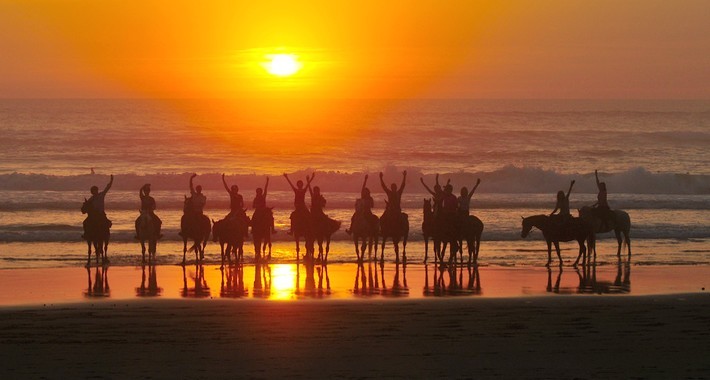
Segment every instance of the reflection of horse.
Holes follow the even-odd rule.
[[[305,241],[306,249],[306,254],[304,257],[312,259],[314,252],[314,243],[315,239],[310,220],[310,212],[306,209],[296,209],[291,215],[291,232],[296,242],[296,252],[297,260],[300,259],[300,242],[302,237]]]
[[[155,258],[156,249],[158,237],[158,225],[150,212],[145,211],[141,211],[137,223],[137,234],[141,245],[142,255],[142,262],[146,263],[146,240],[148,243],[149,261]]]
[[[195,264],[195,274],[190,276],[194,283],[194,287],[188,287],[187,280],[186,269],[184,265],[182,266],[183,276],[183,287],[181,295],[184,297],[188,297],[203,298],[211,296],[211,291],[206,281],[204,273],[204,267],[200,264]]]
[[[252,234],[256,261],[264,257],[271,259],[271,250],[272,246],[271,239],[271,227],[273,224],[273,213],[272,208],[265,208],[261,210],[258,209],[254,211],[252,218]],[[266,251],[268,244],[268,256]]]
[[[245,297],[248,293],[244,283],[244,269],[242,265],[237,265],[226,268],[221,268],[221,282],[220,297],[227,298],[238,298]]]
[[[141,283],[140,287],[136,287],[136,296],[141,297],[152,297],[161,295],[163,288],[160,288],[157,283],[157,276],[156,265],[152,264],[153,265],[148,265],[148,286],[146,286],[146,266],[142,264],[142,272]]]
[[[393,243],[396,256],[396,261],[399,262],[399,242],[402,241],[402,255],[404,260],[406,260],[406,247],[409,230],[408,214],[401,212],[393,212],[389,210],[385,210],[385,211],[380,219],[380,234],[382,239],[381,252],[381,261],[384,261],[384,254],[385,244],[388,238],[391,238]]]
[[[214,242],[219,242],[221,253],[221,265],[224,266],[226,258],[231,265],[232,261],[231,254],[234,253],[236,263],[243,262],[243,251],[244,237],[248,230],[248,218],[238,217],[226,218],[216,222],[213,221],[212,233]]]
[[[323,214],[311,213],[311,219],[310,221],[314,239],[318,242],[319,251],[318,260],[323,261],[327,261],[328,257],[330,243],[332,235],[340,228],[342,222],[334,220]],[[325,242],[325,249],[323,245]]]
[[[469,258],[468,263],[477,263],[482,233],[484,226],[483,222],[477,217],[473,215],[468,215],[461,221],[459,241],[458,244],[462,263],[463,261],[463,241],[466,241]]]
[[[523,218],[521,237],[526,238],[533,227],[540,229],[547,243],[548,251],[548,261],[545,266],[549,266],[551,262],[551,246],[554,244],[559,261],[559,265],[562,266],[562,262],[559,244],[560,241],[571,241],[576,240],[579,245],[579,254],[573,266],[577,265],[584,254],[586,260],[587,250],[585,246],[585,241],[589,239],[589,244],[593,245],[594,233],[591,228],[585,221],[578,218],[570,218],[566,225],[557,222],[547,215],[536,215]]]
[[[186,262],[187,242],[190,238],[194,241],[193,245],[189,251],[195,251],[196,257],[196,263],[204,259],[204,253],[205,247],[209,238],[211,226],[210,220],[207,216],[200,214],[196,214],[193,210],[191,202],[191,198],[185,197],[183,213],[181,220],[181,230],[180,234],[182,237],[184,245],[183,252],[183,265]]]
[[[579,217],[588,221],[595,233],[604,233],[614,231],[618,244],[617,256],[620,256],[622,249],[622,232],[624,237],[623,242],[628,248],[628,257],[631,258],[630,236],[629,238],[631,225],[630,216],[625,211],[619,210],[612,210],[616,220],[605,222],[594,208],[587,206],[585,206],[578,210]],[[589,250],[593,250],[596,256],[596,248],[594,244]]]
[[[96,261],[98,265],[100,257],[103,264],[108,262],[107,252],[110,236],[110,231],[111,223],[105,216],[94,211],[90,202],[85,199],[81,208],[82,214],[88,214],[87,222],[84,225],[84,234],[83,236],[87,243],[88,253],[87,266],[90,265],[91,258],[92,244],[96,255]]]
[[[375,250],[375,258],[377,255],[379,228],[379,218],[371,213],[367,213],[357,210],[352,219],[351,233],[356,250],[358,261],[363,262],[365,250],[367,247],[368,253],[368,257],[370,257],[372,253],[373,245]]]
[[[425,275],[424,296],[454,296],[477,295],[482,294],[479,270],[477,265],[460,266],[454,265],[435,265],[433,269],[433,286],[429,286],[429,274],[428,265],[425,265]],[[466,270],[467,276],[463,277]],[[448,277],[448,285],[446,280]]]
[[[87,267],[86,268],[88,279],[88,286],[86,292],[83,293],[87,297],[110,297],[110,289],[108,279],[108,266],[97,266],[95,270],[94,279],[92,284],[91,272],[91,268]]]

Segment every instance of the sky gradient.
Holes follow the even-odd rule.
[[[36,0],[20,2],[0,0],[0,98],[87,98],[100,97],[221,98],[556,98],[710,98],[710,2],[699,0],[662,1],[652,0],[428,1],[370,1],[346,3],[325,1],[293,2],[110,0]],[[304,68],[294,77],[275,78],[263,70],[264,55],[284,52],[297,55]]]

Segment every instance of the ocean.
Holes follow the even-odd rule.
[[[419,182],[420,176],[432,187],[435,173],[440,173],[443,181],[450,179],[457,193],[461,186],[472,187],[478,177],[482,182],[472,200],[472,212],[485,223],[480,258],[481,265],[515,266],[544,265],[546,247],[539,231],[526,239],[520,239],[520,217],[553,211],[556,191],[568,188],[571,179],[577,180],[571,198],[572,209],[596,202],[595,168],[608,185],[610,205],[630,213],[633,262],[638,265],[709,265],[710,257],[710,101],[617,101],[393,100],[343,101],[341,117],[321,123],[310,132],[306,124],[289,129],[283,124],[233,117],[233,111],[220,113],[220,101],[116,100],[0,100],[0,269],[82,266],[86,259],[86,246],[81,239],[81,203],[92,185],[105,186],[111,173],[116,179],[106,198],[107,213],[113,224],[109,255],[112,265],[139,265],[141,248],[133,239],[133,223],[139,212],[138,188],[151,182],[166,236],[158,245],[158,263],[174,264],[182,259],[182,244],[177,233],[190,173],[198,173],[195,183],[203,186],[208,200],[205,214],[216,220],[228,213],[228,198],[219,176],[226,172],[229,184],[238,184],[248,206],[267,176],[271,177],[267,204],[274,207],[277,229],[274,246],[274,262],[295,262],[294,244],[286,233],[293,196],[281,174],[287,172],[294,181],[316,171],[315,185],[320,186],[327,200],[326,213],[344,224],[334,237],[329,258],[331,262],[355,262],[355,251],[344,229],[348,226],[365,172],[369,174],[377,215],[384,210],[384,195],[378,182],[378,172],[384,171],[386,183],[400,183],[402,170],[409,171],[403,206],[410,219],[408,261],[422,262],[425,250],[421,234],[422,202],[428,196]],[[616,241],[611,234],[604,234],[598,247],[600,264],[616,262]],[[563,255],[570,263],[576,256],[576,243],[565,243]],[[208,262],[217,262],[220,248],[211,242],[207,248]],[[246,257],[253,258],[253,249],[247,244]],[[395,259],[389,249],[386,260]]]

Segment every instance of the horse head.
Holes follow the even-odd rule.
[[[526,218],[521,216],[522,220],[522,225],[521,236],[522,238],[526,238],[529,234],[532,229],[533,225],[532,221],[531,221],[530,217]]]
[[[87,199],[85,197],[81,209],[82,214],[86,214],[90,212],[91,210],[91,205]]]

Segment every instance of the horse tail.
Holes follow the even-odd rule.
[[[197,243],[194,243],[188,250],[189,253],[195,252],[195,251],[197,248]]]

